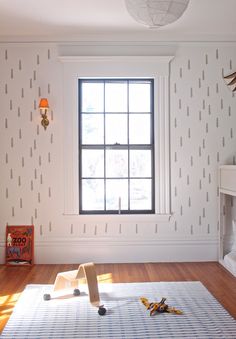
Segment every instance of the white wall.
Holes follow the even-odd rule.
[[[85,220],[77,215],[63,215],[64,207],[64,167],[68,165],[63,160],[63,81],[62,66],[58,59],[58,46],[54,44],[0,44],[0,160],[0,171],[1,175],[0,188],[0,260],[4,263],[5,225],[35,224],[35,263],[60,263],[89,261],[100,262],[188,261],[217,259],[218,216],[217,168],[221,164],[236,164],[236,99],[226,85],[222,78],[222,73],[227,74],[236,70],[235,59],[236,45],[188,44],[177,46],[170,70],[170,123],[171,145],[171,204],[172,216],[169,222],[158,221],[154,222],[144,218],[130,219],[122,216],[115,219],[90,217]],[[39,97],[48,97],[50,106],[50,125],[46,131],[41,127],[38,106]]]

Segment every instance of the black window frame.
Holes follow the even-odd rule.
[[[155,139],[154,116],[154,87],[155,83],[153,78],[78,78],[78,90],[79,94],[78,111],[79,136],[78,140],[79,156],[79,214],[88,215],[92,215],[97,214],[101,215],[124,214],[130,215],[135,214],[155,214]],[[103,99],[105,100],[105,83],[110,82],[127,82],[127,86],[130,82],[143,82],[146,81],[150,82],[150,112],[147,113],[150,114],[150,144],[130,144],[128,139],[128,144],[105,144],[105,135],[104,138],[104,144],[96,144],[82,145],[82,125],[81,120],[82,114],[91,114],[87,112],[82,112],[82,84],[85,82],[96,83],[100,82],[104,83],[104,95]],[[104,150],[104,210],[82,210],[82,180],[87,177],[82,177],[82,149],[100,149]],[[106,177],[105,173],[106,169],[106,149],[113,149],[117,150],[122,149],[128,150],[128,177],[114,177],[111,179],[128,179],[128,210],[106,210],[106,180],[111,178]],[[152,179],[151,190],[151,209],[145,210],[130,210],[130,179],[148,179],[145,177],[131,177],[129,167],[129,151],[135,149],[139,150],[146,149],[151,150],[151,177],[147,177]],[[127,114],[128,118],[127,127],[127,132],[129,136],[129,114],[143,114],[143,112],[130,112],[128,106]],[[118,114],[113,112],[109,113],[105,111],[105,104],[103,112],[95,113],[96,114]],[[105,126],[106,122],[104,117],[104,136],[105,134]],[[93,177],[91,179],[97,179],[99,178]],[[127,87],[127,91],[129,92],[128,86]],[[128,96],[127,99],[129,103]]]

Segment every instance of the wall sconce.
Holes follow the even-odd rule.
[[[39,105],[39,107],[42,119],[41,121],[41,125],[44,127],[45,131],[48,125],[49,125],[49,121],[47,116],[47,112],[49,108],[48,102],[47,98],[41,98]]]

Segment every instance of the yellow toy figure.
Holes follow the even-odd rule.
[[[169,307],[166,303],[165,305],[166,298],[161,298],[163,299],[159,302],[153,302],[149,303],[148,299],[143,297],[140,298],[140,299],[142,303],[143,303],[147,310],[150,310],[150,316],[151,316],[156,313],[164,313],[162,312],[172,313],[180,315],[184,313],[183,312],[174,308],[175,307]]]

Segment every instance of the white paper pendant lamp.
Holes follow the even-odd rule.
[[[189,0],[125,0],[127,9],[130,15],[138,22],[151,28],[163,26],[171,23],[177,20],[184,12],[188,6]]]

